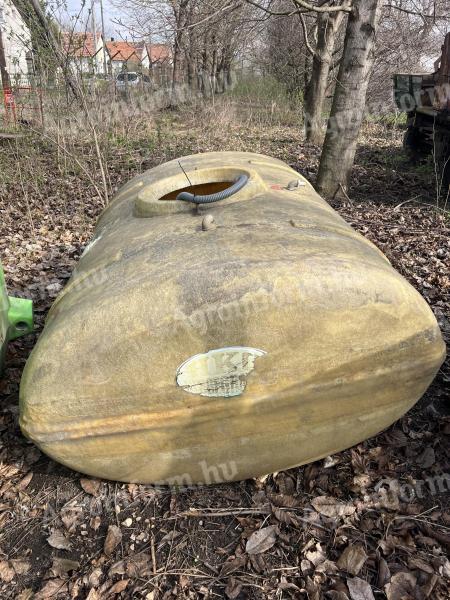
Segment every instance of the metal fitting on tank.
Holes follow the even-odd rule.
[[[305,185],[305,183],[304,181],[300,179],[296,179],[289,182],[287,186],[287,190],[292,191],[296,189]]]
[[[212,214],[208,214],[203,217],[202,224],[202,230],[204,231],[213,230],[217,228],[217,225],[214,218]]]

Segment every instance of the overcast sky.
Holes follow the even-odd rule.
[[[127,37],[127,31],[114,23],[112,21],[120,16],[120,11],[112,5],[109,0],[103,0],[103,4],[105,23],[105,34],[107,38],[112,37],[119,39]],[[82,2],[79,0],[66,0],[66,5],[62,8],[55,8],[55,14],[64,27],[70,22],[74,23],[81,10]],[[76,29],[83,30],[85,26],[88,14],[88,10],[91,6],[93,0],[86,0],[82,19],[78,20]],[[99,31],[101,29],[100,6],[98,0],[95,3],[96,25]],[[61,6],[61,2],[53,1],[54,6]]]

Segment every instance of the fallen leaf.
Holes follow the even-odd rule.
[[[128,584],[129,580],[128,579],[124,579],[117,582],[108,590],[108,594],[116,595],[124,591],[126,588]]]
[[[250,562],[252,568],[255,572],[260,574],[266,572],[268,566],[263,554],[252,554],[254,555],[249,555]]]
[[[355,475],[353,479],[353,486],[355,490],[359,492],[359,491],[366,490],[370,484],[371,480],[370,476],[364,473],[363,474]]]
[[[308,600],[321,600],[321,595],[320,588],[319,584],[314,581],[309,577],[307,577],[305,587],[307,592],[307,596]]]
[[[345,549],[339,558],[337,562],[338,568],[347,572],[353,575],[357,575],[361,569],[368,557],[361,545],[348,545]]]
[[[34,600],[46,600],[50,598],[55,598],[61,595],[67,595],[68,589],[67,582],[61,579],[51,579],[37,592],[33,599]]]
[[[101,568],[97,567],[89,574],[88,581],[90,587],[91,585],[91,588],[96,588],[100,585],[100,581],[102,577],[103,573]]]
[[[16,596],[15,600],[30,600],[35,597],[32,588],[25,588]]]
[[[30,483],[33,477],[33,473],[31,472],[30,472],[19,482],[17,486],[16,486],[18,490],[25,490],[26,488]]]
[[[90,526],[95,532],[99,528],[101,524],[101,520],[100,516],[97,515],[90,520]]]
[[[69,583],[70,589],[70,596],[72,600],[74,600],[78,598],[81,594],[81,589],[85,587],[85,580],[83,581],[84,578],[80,577],[79,577],[74,580],[73,580]]]
[[[351,579],[347,579],[347,584],[349,591],[351,600],[375,600],[371,587],[369,583],[357,577]],[[395,599],[400,600],[400,598]]]
[[[442,571],[442,575],[447,578],[450,579],[450,561],[447,559],[446,558],[440,570],[441,573]]]
[[[337,455],[333,455],[331,456],[327,456],[324,460],[323,467],[326,468],[330,468],[340,463],[340,459]]]
[[[306,551],[305,554],[306,559],[312,563],[316,567],[322,563],[326,560],[326,556],[320,543],[317,543],[315,549]]]
[[[52,573],[54,577],[63,577],[71,571],[77,570],[79,567],[79,562],[61,557],[54,557],[51,569],[51,573]]]
[[[326,559],[317,566],[316,570],[316,574],[319,573],[325,573],[329,575],[336,573],[338,569],[336,565],[337,564],[332,561]]]
[[[80,484],[84,491],[89,494],[95,496],[97,496],[98,493],[101,485],[101,481],[96,479],[84,478],[80,478]]]
[[[294,527],[298,527],[301,523],[294,513],[290,511],[284,510],[273,505],[271,506],[272,513],[279,522],[288,525],[290,525]]]
[[[188,576],[184,575],[180,575],[179,580],[180,585],[183,590],[188,588],[191,584],[191,580]]]
[[[131,556],[126,562],[126,574],[130,577],[149,577],[152,573],[152,568],[153,570],[151,559],[149,555],[145,553],[141,553]]]
[[[166,534],[162,537],[160,541],[159,545],[161,548],[164,544],[173,542],[176,538],[182,535],[180,531],[172,530]]]
[[[408,558],[408,566],[411,570],[418,569],[423,571],[429,574],[433,574],[434,570],[433,566],[426,562],[424,560],[417,556],[412,556]]]
[[[313,563],[307,559],[302,559],[301,562],[300,566],[301,572],[305,575],[309,574],[313,571],[314,567]]]
[[[331,590],[327,592],[327,596],[332,600],[349,600],[349,599],[346,593],[345,593],[341,591]]]
[[[223,563],[220,572],[220,578],[224,578],[232,573],[237,570],[244,566],[246,561],[244,556],[240,556],[229,559]]]
[[[127,567],[126,561],[125,560],[122,560],[118,561],[112,565],[108,572],[109,577],[111,577],[116,574],[122,575],[125,574]]]
[[[225,590],[225,596],[231,600],[235,600],[238,597],[241,592],[242,588],[242,584],[237,580],[233,577],[229,577]]]
[[[248,540],[246,544],[246,550],[247,554],[260,554],[265,552],[273,546],[276,542],[276,538],[277,526],[273,525],[261,529],[253,533]]]
[[[108,528],[107,534],[104,545],[104,551],[106,555],[110,555],[121,541],[122,539],[122,534],[120,528],[116,525],[110,525]]]
[[[340,502],[336,498],[328,496],[318,496],[311,501],[312,506],[314,507],[316,511],[328,517],[339,517],[352,515],[356,509],[353,505]]]
[[[300,588],[292,582],[288,582],[283,576],[278,586],[278,590],[285,591],[287,591],[300,592]]]
[[[395,429],[388,432],[385,437],[387,444],[397,447],[405,447],[408,443],[408,439],[406,435],[399,429]]]
[[[422,591],[426,598],[430,597],[431,594],[435,586],[439,579],[439,577],[435,574],[431,574],[427,582],[423,587],[422,585]]]
[[[7,583],[11,582],[15,575],[15,572],[11,565],[10,565],[8,561],[0,561],[0,579]]]
[[[389,568],[387,563],[385,559],[381,557],[379,559],[378,573],[377,584],[379,588],[383,588],[385,584],[389,582],[391,576]]]
[[[33,446],[26,450],[25,455],[25,461],[27,465],[31,465],[35,463],[42,457],[42,453],[39,451],[37,447]]]
[[[423,523],[421,523],[419,527],[420,529],[433,539],[438,541],[439,543],[444,545],[450,548],[450,534],[448,534]]]
[[[300,501],[296,498],[291,495],[283,494],[270,494],[269,497],[271,503],[277,507],[287,508],[300,507]]]
[[[29,562],[24,559],[11,559],[10,563],[16,574],[21,575],[26,574],[29,570],[31,566]]]
[[[408,599],[413,594],[417,581],[415,576],[409,572],[398,572],[392,576],[390,582],[384,586],[385,592],[388,600],[402,600],[403,598]]]
[[[69,532],[73,532],[81,521],[83,515],[83,511],[81,507],[71,506],[73,507],[67,507],[61,510],[61,519],[64,525]]]
[[[416,459],[417,464],[424,469],[430,468],[435,462],[435,453],[432,447],[429,446],[423,450],[423,451]]]
[[[69,550],[71,547],[71,543],[64,535],[59,529],[55,529],[52,533],[47,539],[48,544],[54,548],[59,549]]]

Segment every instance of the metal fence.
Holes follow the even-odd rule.
[[[54,72],[36,74],[14,74],[10,79],[10,85],[0,90],[0,130],[11,130],[26,124],[41,128],[45,126],[45,114],[56,101],[66,98],[69,102],[70,96],[66,83],[61,70]],[[172,66],[168,64],[153,65],[150,69],[143,68],[141,61],[129,60],[122,63],[120,69],[111,69],[107,75],[71,67],[72,74],[76,77],[80,90],[83,94],[87,103],[96,102],[100,99],[107,101],[124,100],[129,100],[137,94],[149,94],[168,88],[172,85]]]

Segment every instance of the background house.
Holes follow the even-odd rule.
[[[8,72],[12,83],[19,83],[28,84],[28,73],[32,72],[31,65],[31,52],[32,48],[30,31],[19,12],[11,0],[0,0],[0,26],[5,54],[6,64],[6,68]]]
[[[171,80],[172,74],[172,70],[173,56],[172,49],[169,45],[161,43],[154,44],[147,44],[146,48],[153,80],[157,86],[167,86]]]
[[[100,74],[104,73],[105,46],[102,35],[99,33],[94,34],[90,32],[62,32],[62,43],[64,51],[73,67],[79,72],[83,74]]]
[[[106,42],[108,58],[108,62],[110,66],[110,71],[115,75],[123,70],[148,72],[153,69],[159,69],[171,65],[172,59],[172,52],[170,47],[164,44],[148,44],[143,41],[140,42],[117,41],[113,40]]]
[[[148,68],[148,59],[146,60],[145,46],[142,44],[136,44],[125,41],[116,41],[112,39],[106,43],[108,59],[109,69],[114,76],[123,70],[133,71],[140,70],[143,68]]]
[[[172,51],[171,47],[166,44],[159,43],[155,44],[146,44],[147,54],[152,67],[160,67],[167,66],[172,64]]]

